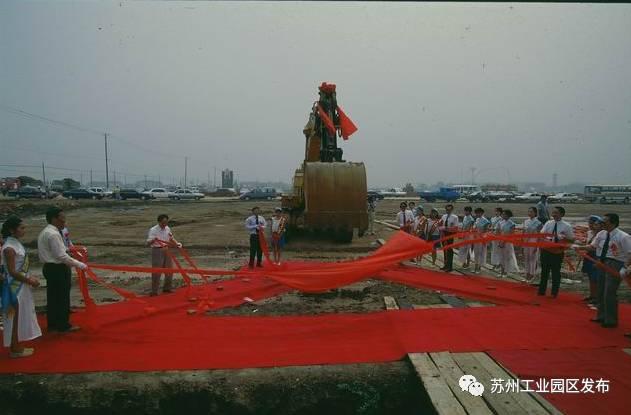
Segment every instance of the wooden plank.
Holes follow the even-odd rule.
[[[630,355],[631,355],[631,348],[627,348],[623,349],[624,352]]]
[[[427,353],[410,353],[408,356],[426,391],[438,415],[466,415],[464,408],[456,398],[437,368]]]
[[[382,225],[385,226],[390,229],[394,230],[398,230],[400,229],[399,226],[391,224],[387,222],[379,220],[374,220],[374,222]]]
[[[507,395],[514,398],[517,403],[522,407],[524,412],[528,414],[546,414],[550,413],[536,401],[529,393],[519,392],[514,392]],[[486,370],[491,374],[493,378],[503,379],[507,380],[513,378],[502,367],[497,364],[498,363],[485,353],[481,352],[472,353],[482,366]]]
[[[472,375],[487,388],[482,396],[494,413],[501,415],[510,415],[524,412],[524,410],[518,403],[511,394],[507,394],[491,393],[491,381],[494,377],[487,371],[472,353],[453,353],[452,356],[454,360],[465,374]]]
[[[555,407],[547,400],[540,395],[540,393],[532,392],[528,394],[530,394],[534,400],[536,400],[540,405],[546,409],[548,413],[555,415],[564,415]],[[518,379],[518,377],[509,369],[497,361],[493,361],[514,379]],[[626,349],[630,350],[631,353],[631,349]]]
[[[382,246],[386,244],[386,241],[384,239],[380,238],[379,238],[375,241],[381,246]]]
[[[453,307],[449,304],[431,304],[427,305],[412,305],[413,309],[421,309],[440,308],[451,308]]]
[[[489,415],[493,414],[482,398],[471,395],[467,390],[463,391],[459,385],[459,378],[465,374],[456,363],[449,352],[440,352],[438,353],[430,353],[430,356],[440,373],[455,396],[469,415]]]
[[[495,306],[495,304],[486,304],[478,302],[468,302],[467,305],[469,307],[486,307]]]
[[[466,304],[462,300],[455,296],[447,294],[441,294],[439,297],[445,302],[455,308],[462,308],[466,307]]]
[[[394,298],[390,296],[386,296],[384,297],[384,301],[386,308],[386,310],[398,310],[399,308]]]

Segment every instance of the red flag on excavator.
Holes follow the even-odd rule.
[[[349,117],[348,118],[342,109],[338,105],[337,109],[339,116],[340,129],[343,139],[346,140],[355,132],[356,132],[358,128],[356,126]]]
[[[319,103],[318,102],[317,108],[318,106],[318,113],[321,119],[324,123],[326,127],[330,134],[334,136],[336,133],[336,129],[331,119],[328,115],[323,109]]]

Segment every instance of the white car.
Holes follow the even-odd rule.
[[[407,196],[407,193],[401,188],[390,188],[392,189],[379,191],[379,194],[385,197],[403,197]]]
[[[568,193],[558,193],[549,197],[549,201],[554,202],[560,202],[571,203],[578,202],[579,198],[576,195]]]
[[[543,194],[535,192],[531,192],[529,193],[525,193],[521,195],[516,196],[514,200],[521,202],[538,202]]]
[[[89,187],[87,190],[92,193],[99,195],[103,198],[111,198],[112,196],[112,191],[105,190],[104,188],[100,187]]]
[[[170,197],[171,193],[166,190],[167,189],[161,188],[153,188],[149,190],[141,193],[151,199],[167,199]]]
[[[200,200],[205,196],[201,193],[197,192],[187,189],[179,189],[169,194],[169,198],[173,200]]]

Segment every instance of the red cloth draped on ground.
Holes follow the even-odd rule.
[[[348,139],[353,133],[357,131],[357,127],[348,116],[344,112],[338,105],[337,109],[339,117],[340,127],[340,133],[344,140],[348,140]]]

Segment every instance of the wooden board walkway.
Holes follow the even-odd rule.
[[[558,415],[562,413],[537,393],[518,391],[514,389],[493,389],[492,379],[502,379],[502,386],[511,381],[516,382],[516,378],[485,353],[480,352],[472,353],[460,353],[439,352],[435,353],[409,353],[408,357],[423,385],[424,389],[438,414],[486,414],[508,415],[521,414],[546,415]],[[471,375],[485,387],[482,396],[474,396],[467,390],[460,387],[460,378],[464,375]]]

